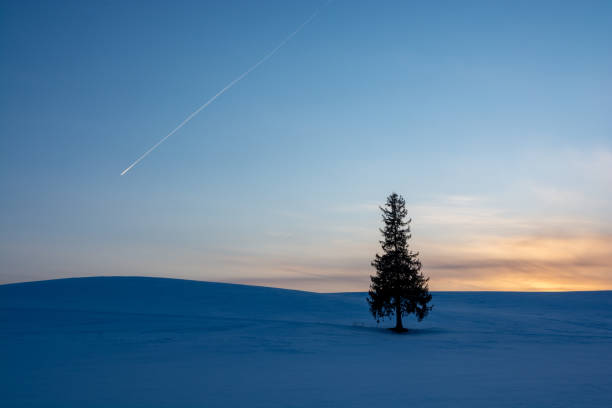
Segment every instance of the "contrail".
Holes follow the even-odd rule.
[[[260,60],[239,76],[233,80],[197,109],[188,116],[177,126],[169,133],[156,143],[129,166],[121,172],[121,176],[125,175],[130,170],[137,164],[146,157],[167,139],[179,130],[199,113],[224,93],[271,57],[309,23],[316,17],[320,10],[318,9],[294,31],[290,34],[273,49]]]

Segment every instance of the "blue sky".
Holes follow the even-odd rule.
[[[612,217],[609,207],[612,194],[612,5],[608,2],[412,2],[396,1],[268,2],[2,2],[0,16],[0,274],[1,283],[73,276],[108,275],[146,275],[261,284],[311,290],[366,290],[378,239],[379,216],[377,207],[392,190],[405,196],[413,222],[413,247],[420,252],[433,289],[554,290],[612,288]],[[118,174],[209,98],[265,55],[318,8],[322,12],[278,53],[208,107],[125,176]]]

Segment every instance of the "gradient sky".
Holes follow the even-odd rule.
[[[206,100],[256,62],[295,29],[325,1],[111,2],[1,2],[0,16],[0,283],[91,275],[144,275],[257,284],[318,291],[366,291],[372,271],[369,263],[378,249],[379,206],[392,190],[404,195],[413,224],[412,248],[419,251],[433,290],[612,290],[612,3],[587,1],[429,2],[336,1],[323,8],[322,13],[273,57],[220,98],[125,176],[118,174]]]

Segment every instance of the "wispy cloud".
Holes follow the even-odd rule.
[[[500,290],[589,290],[612,288],[612,235],[547,236],[536,235],[520,237],[482,237],[478,240],[447,247],[431,249],[422,254],[424,263],[429,270],[436,288],[448,290],[457,289]]]

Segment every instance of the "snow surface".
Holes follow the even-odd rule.
[[[167,279],[114,277],[67,279],[0,286],[0,407],[367,407],[390,406],[431,407],[612,407],[612,292],[539,293],[439,292],[433,294],[434,311],[421,324],[407,318],[404,324],[414,330],[402,336],[386,330],[393,322],[378,326],[368,313],[365,293],[323,294],[249,286]]]

